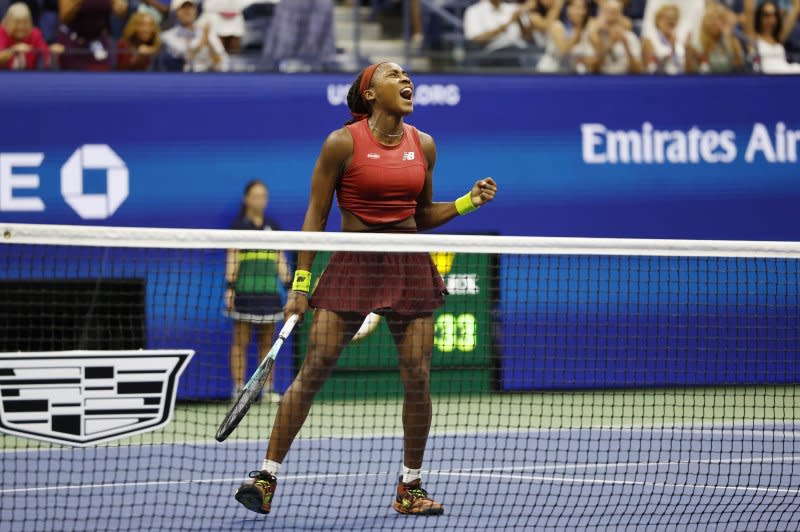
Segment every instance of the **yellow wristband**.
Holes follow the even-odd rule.
[[[292,291],[299,291],[308,293],[310,289],[311,279],[311,272],[304,270],[296,270],[293,281],[292,286]]]
[[[469,192],[463,196],[458,198],[455,202],[455,206],[457,211],[459,215],[463,215],[474,211],[479,208],[472,202],[470,193]]]

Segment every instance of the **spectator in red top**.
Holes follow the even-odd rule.
[[[128,0],[58,0],[60,25],[57,34],[57,41],[65,47],[65,54],[60,60],[61,70],[77,70],[106,71],[110,70],[109,45],[109,37],[111,30],[111,15],[121,18],[126,17],[128,10]]]
[[[32,70],[37,68],[41,59],[42,66],[50,66],[51,50],[43,38],[40,30],[33,26],[31,12],[26,4],[19,2],[9,6],[0,26],[0,69],[23,70]],[[53,45],[52,51],[55,55],[64,49],[58,45]]]
[[[117,70],[144,71],[149,70],[160,49],[160,30],[155,19],[151,13],[145,11],[141,11],[132,15],[125,27],[117,49]]]

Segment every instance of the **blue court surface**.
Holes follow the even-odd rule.
[[[412,517],[397,515],[390,507],[402,453],[402,438],[378,436],[298,439],[282,469],[272,514],[263,516],[248,512],[233,500],[233,491],[262,455],[264,442],[234,440],[226,443],[121,445],[81,449],[8,450],[0,452],[0,529],[5,530],[427,530],[648,529],[745,530],[800,530],[800,432],[795,425],[785,423],[751,424],[686,427],[546,429],[496,433],[433,435],[429,441],[425,487],[446,506],[443,517]]]

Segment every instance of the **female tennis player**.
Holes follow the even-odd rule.
[[[310,305],[314,310],[306,359],[279,406],[263,465],[238,488],[235,498],[251,511],[268,514],[275,493],[279,468],[306,418],[315,395],[330,374],[342,350],[371,311],[384,315],[399,352],[400,373],[405,392],[402,418],[404,431],[404,461],[393,508],[401,514],[430,515],[443,514],[443,505],[433,500],[421,486],[421,468],[432,416],[429,386],[434,327],[433,311],[444,303],[445,286],[428,253],[334,253],[309,302],[310,272],[315,252],[300,251],[292,288],[285,309],[286,315],[305,313]],[[302,229],[306,231],[324,231],[335,191],[345,231],[413,232],[437,227],[459,215],[467,214],[493,199],[498,188],[490,177],[477,181],[469,192],[454,202],[433,202],[433,170],[437,153],[432,137],[403,122],[413,110],[414,86],[406,72],[395,63],[379,63],[365,68],[352,84],[347,99],[353,118],[346,126],[331,133],[323,145],[312,175],[310,198]]]

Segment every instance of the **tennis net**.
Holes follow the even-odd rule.
[[[407,528],[520,530],[577,528],[795,530],[800,526],[800,273],[800,243],[503,237],[495,236],[263,232],[0,224],[0,530],[224,530],[248,527],[378,530]],[[403,386],[393,334],[410,322],[386,312],[368,315],[320,392],[281,469],[271,515],[259,516],[238,505],[232,496],[249,471],[259,468],[278,407],[268,389],[226,442],[214,442],[214,434],[229,405],[244,348],[248,375],[255,367],[258,349],[269,345],[275,304],[285,298],[280,262],[308,249],[319,250],[312,277],[332,275],[337,260],[348,289],[334,293],[334,304],[359,306],[358,297],[392,297],[387,285],[424,289],[433,277],[413,279],[392,265],[404,254],[429,255],[449,294],[408,352],[425,351],[424,337],[432,335],[430,388],[434,413],[423,466],[423,486],[446,507],[443,516],[419,518],[397,515],[391,507],[403,461]],[[309,344],[310,313],[278,356],[272,389],[283,394],[303,363]],[[436,295],[403,292],[411,310]],[[237,264],[233,293],[226,293],[226,263]],[[385,273],[358,289],[364,271]]]

